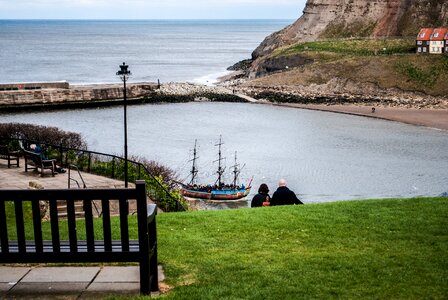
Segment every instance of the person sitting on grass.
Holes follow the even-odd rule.
[[[283,205],[304,204],[297,198],[296,194],[287,187],[287,181],[284,179],[280,179],[278,184],[279,186],[277,190],[274,193],[270,203],[271,206]]]
[[[270,191],[269,190],[268,186],[264,183],[262,184],[261,184],[258,190],[258,194],[254,196],[251,203],[251,207],[258,207],[265,206],[269,206],[270,197],[268,193]]]

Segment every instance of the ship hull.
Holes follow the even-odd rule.
[[[181,189],[181,194],[185,197],[200,199],[208,200],[227,201],[233,200],[237,200],[241,199],[245,197],[250,193],[251,187],[247,187],[249,188],[234,190],[219,190],[203,191],[185,188]]]

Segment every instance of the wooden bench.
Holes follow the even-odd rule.
[[[19,151],[10,151],[7,146],[0,146],[0,159],[4,159],[8,161],[8,168],[12,167],[11,166],[11,162],[13,161],[16,161],[16,166],[19,167],[19,163],[20,153]]]
[[[54,159],[48,160],[44,160],[39,153],[31,152],[32,151],[23,150],[23,152],[25,160],[25,172],[28,172],[28,169],[38,171],[39,167],[41,170],[41,176],[44,176],[44,171],[47,170],[51,170],[52,177],[53,176],[55,176],[56,163]]]
[[[128,189],[82,189],[60,190],[51,189],[45,190],[0,190],[0,263],[69,263],[102,262],[139,262],[140,278],[140,293],[145,294],[158,290],[157,256],[156,219],[156,204],[147,205],[145,181],[136,181],[136,188]],[[138,240],[131,240],[129,236],[128,209],[129,201],[136,201],[136,230],[138,234]],[[119,201],[119,233],[115,232],[111,225],[110,201]],[[95,230],[92,206],[93,200],[100,200],[102,208],[102,217],[100,229]],[[63,200],[67,202],[67,225],[61,226],[58,217],[57,200]],[[49,224],[44,224],[41,220],[39,201],[49,201],[50,217]],[[76,222],[74,200],[83,200],[85,213],[81,223]],[[7,223],[5,206],[8,201],[14,202],[15,221]],[[30,206],[33,222],[26,222],[27,232],[25,231],[24,208],[24,202],[31,202]],[[51,237],[44,235],[42,231],[42,227],[51,228]],[[62,240],[61,233],[63,229],[67,231],[67,239]],[[12,232],[17,232],[16,236],[8,236]],[[8,230],[8,225],[17,229]],[[113,236],[121,236],[114,240]],[[80,239],[85,233],[85,239]]]

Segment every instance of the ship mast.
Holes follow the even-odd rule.
[[[218,168],[217,172],[218,176],[217,183],[218,181],[218,186],[221,186],[222,184],[222,174],[223,174],[225,170],[225,166],[223,169],[221,162],[224,158],[222,158],[221,147],[221,145],[223,145],[222,139],[222,135],[220,135],[220,139],[218,144],[215,144],[215,146],[219,146],[218,159],[218,160],[214,161],[214,162],[218,161]]]
[[[239,175],[240,171],[238,168],[239,166],[239,164],[237,164],[237,153],[235,150],[235,163],[233,167],[234,178],[233,183],[233,188],[236,189],[237,183],[237,179]]]
[[[198,171],[198,170],[197,166],[196,161],[198,157],[197,156],[197,139],[195,139],[195,144],[193,152],[193,159],[190,161],[194,162],[192,164],[192,168],[190,172],[192,176],[191,180],[189,184],[191,186],[195,185],[196,183],[196,179]]]

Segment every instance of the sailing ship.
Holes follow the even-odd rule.
[[[215,162],[218,162],[218,168],[217,172],[218,177],[216,181],[213,185],[197,185],[197,175],[198,171],[197,164],[197,140],[195,140],[195,144],[193,152],[191,175],[190,183],[182,185],[181,194],[185,197],[200,199],[224,201],[241,199],[245,197],[250,193],[252,180],[249,182],[248,187],[237,185],[237,180],[242,168],[239,168],[239,164],[237,162],[237,154],[235,151],[235,163],[233,166],[233,180],[232,184],[225,184],[222,179],[225,171],[225,167],[223,167],[222,162],[225,158],[222,158],[221,147],[223,144],[221,135],[218,144],[214,145],[219,147],[218,158]]]

